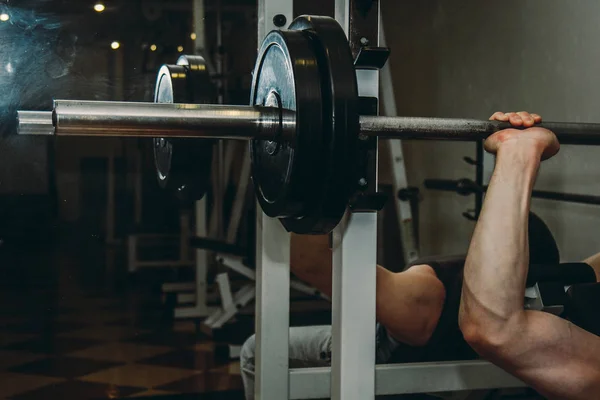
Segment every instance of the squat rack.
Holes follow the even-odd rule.
[[[290,236],[276,219],[269,218],[262,212],[257,212],[257,275],[255,397],[262,400],[331,398],[335,400],[357,400],[374,399],[375,395],[419,393],[517,387],[525,386],[521,381],[487,361],[465,361],[384,365],[375,366],[375,339],[376,247],[377,215],[374,210],[351,212],[332,234],[333,254],[332,332],[332,368],[288,369],[289,339]],[[381,17],[378,1],[335,0],[335,17],[345,29],[353,49],[361,48],[361,39],[367,38],[375,47],[379,38]],[[280,28],[273,23],[283,20],[292,21],[294,16],[293,0],[258,0],[258,44],[270,30]],[[379,99],[379,69],[357,69],[359,95]],[[377,139],[374,137],[373,156],[368,181],[375,192],[377,185]],[[358,12],[361,7],[371,7],[370,16],[366,18]]]
[[[376,229],[377,211],[383,203],[377,191],[378,138],[479,141],[509,125],[495,122],[453,119],[378,117],[379,70],[387,58],[387,50],[377,47],[380,31],[380,9],[377,0],[335,0],[336,24],[325,18],[298,18],[288,31],[268,33],[262,44],[254,77],[252,106],[232,106],[56,101],[53,113],[19,112],[19,134],[102,136],[179,137],[252,139],[254,177],[259,202],[264,212],[257,215],[257,323],[256,394],[259,399],[306,398],[325,397],[314,393],[329,393],[333,399],[373,399],[376,394],[433,392],[523,386],[521,382],[490,364],[482,361],[375,366]],[[290,236],[282,225],[297,233],[328,232],[336,225],[331,237],[333,252],[333,291],[332,368],[289,370],[288,357],[289,338]],[[314,138],[312,150],[323,151],[326,157],[310,166],[305,157],[299,165],[290,158],[287,148],[280,152],[280,146],[290,146],[289,139],[310,137],[319,131],[321,113],[330,118],[324,126],[328,141],[334,138],[335,146],[321,146],[320,137]],[[600,145],[600,124],[544,123],[565,143]],[[259,2],[259,37],[272,28],[283,27],[293,18],[292,2],[265,0]],[[269,174],[272,161],[279,160],[310,172],[301,179],[289,179],[295,196],[289,196],[289,186],[275,191],[275,197],[261,186],[279,182],[281,175]],[[323,102],[319,91],[328,99],[335,97],[335,110]],[[160,84],[161,94],[172,92],[172,86]],[[314,153],[300,150],[293,158],[301,158]],[[299,71],[304,80],[285,80]],[[194,71],[192,60],[185,58],[187,70]],[[301,107],[293,112],[296,96],[301,100]],[[342,49],[348,36],[351,52]],[[320,87],[316,91],[303,85],[312,83]],[[313,203],[308,193],[317,197],[320,205]],[[311,184],[318,184],[315,193],[309,192]],[[316,69],[327,66],[326,76]],[[327,172],[325,177],[318,176],[323,167]],[[293,51],[283,44],[288,39]],[[159,76],[180,77],[179,73]],[[280,99],[291,106],[281,107]]]

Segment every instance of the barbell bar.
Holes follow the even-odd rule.
[[[191,104],[170,104],[148,103],[55,100],[53,112],[18,111],[18,133],[26,135],[87,136],[155,137],[230,139],[293,140],[296,128],[296,116],[294,111],[274,107]],[[359,135],[370,137],[374,136],[387,139],[473,141],[483,140],[494,133],[512,126],[507,122],[466,119],[414,117],[359,116]],[[591,123],[546,122],[538,125],[554,132],[562,144],[600,145],[600,123]]]

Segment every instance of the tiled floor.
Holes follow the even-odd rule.
[[[158,270],[132,277],[127,276],[123,263],[124,255],[118,247],[110,249],[100,244],[97,239],[56,239],[49,243],[0,243],[0,399],[26,400],[136,398],[215,400],[243,400],[239,363],[226,359],[226,344],[213,341],[199,333],[194,321],[173,321],[171,309],[161,302],[160,284],[166,279]],[[309,312],[290,315],[294,324],[305,324],[304,317],[309,316],[313,324],[328,324],[329,313]],[[425,395],[388,397],[418,400],[433,398]],[[513,399],[531,399],[536,397],[519,395],[506,397]]]
[[[198,332],[193,321],[172,321],[167,307],[160,302],[159,280],[156,276],[132,279],[125,274],[118,249],[107,250],[96,240],[42,244],[8,243],[0,247],[0,399],[94,399],[136,397],[215,399],[243,399],[239,363],[221,357],[223,344],[215,343]]]

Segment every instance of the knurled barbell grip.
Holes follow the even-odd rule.
[[[504,129],[511,128],[511,124],[504,122],[467,119],[415,117],[386,117],[360,116],[360,130],[362,135],[393,139],[420,140],[476,141],[484,139],[494,133]],[[538,125],[554,132],[562,144],[577,144],[600,145],[600,124],[594,123],[579,123],[545,122]]]

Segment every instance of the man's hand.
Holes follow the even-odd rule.
[[[556,154],[560,150],[560,145],[554,133],[544,128],[534,126],[542,122],[542,118],[537,114],[531,114],[527,112],[510,113],[496,112],[489,119],[504,122],[508,122],[515,127],[523,127],[528,129],[523,130],[513,129],[506,129],[498,132],[488,137],[484,144],[485,150],[493,154],[497,154],[501,148],[509,147],[514,144],[520,147],[529,146],[537,151],[542,160],[550,158]]]

